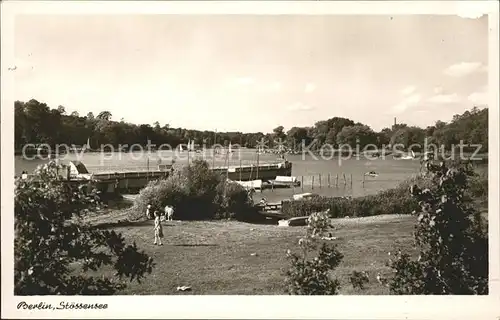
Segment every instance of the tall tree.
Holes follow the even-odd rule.
[[[103,111],[98,114],[97,119],[101,120],[110,121],[112,116],[112,114],[108,111]]]
[[[341,144],[348,145],[352,148],[356,148],[359,142],[359,147],[362,148],[369,144],[375,144],[377,141],[377,136],[372,129],[365,125],[355,125],[353,126],[346,126],[338,133],[337,138],[337,142],[340,146]]]
[[[61,181],[57,172],[61,168],[53,162],[38,168],[34,177],[16,180],[14,215],[15,220],[14,261],[14,294],[19,295],[106,295],[113,294],[125,287],[126,283],[122,278],[127,278],[131,281],[140,279],[152,271],[154,261],[143,252],[140,252],[135,244],[126,244],[122,235],[112,231],[103,231],[84,223],[81,218],[88,212],[95,210],[98,199],[96,193],[88,188],[74,186]],[[107,265],[115,269],[117,277],[97,277],[86,275],[82,272],[89,270],[97,270]]]

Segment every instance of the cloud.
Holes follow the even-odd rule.
[[[434,88],[434,93],[437,94],[441,94],[443,91],[443,87],[439,86],[438,86]]]
[[[295,102],[297,103],[292,104],[287,107],[287,110],[292,111],[310,111],[314,110],[314,107],[304,104],[300,102]]]
[[[471,102],[475,105],[487,105],[488,103],[488,92],[485,88],[485,90],[475,92],[471,94],[467,97],[467,100]]]
[[[462,77],[476,72],[485,71],[486,67],[480,62],[462,62],[450,66],[445,69],[444,72],[446,75],[454,77]]]
[[[416,87],[414,86],[409,86],[405,88],[400,92],[404,95],[409,95],[413,93],[416,89]]]
[[[306,93],[310,93],[314,91],[316,89],[316,85],[313,83],[307,83],[305,87],[305,91]]]
[[[255,80],[253,78],[249,77],[240,77],[235,79],[235,83],[239,85],[250,85],[254,84]]]
[[[439,94],[432,97],[427,100],[431,103],[442,104],[456,103],[459,102],[461,100],[458,94],[454,93],[452,94]]]
[[[392,109],[394,112],[399,113],[403,112],[411,108],[416,106],[421,100],[421,95],[419,94],[414,94],[410,96],[409,96],[404,99],[399,104],[395,105]]]

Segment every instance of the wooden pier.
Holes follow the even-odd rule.
[[[128,170],[124,168],[120,170],[90,173],[82,162],[72,161],[69,166],[68,180],[74,181],[91,182],[96,185],[101,192],[109,193],[125,191],[126,192],[136,192],[146,186],[150,181],[167,178],[173,170],[172,165],[162,165],[147,171],[143,170]],[[277,176],[291,176],[292,168],[292,163],[285,161],[277,163],[265,163],[257,165],[252,165],[221,167],[211,168],[216,172],[231,180],[248,181],[258,179],[265,181],[275,180]]]

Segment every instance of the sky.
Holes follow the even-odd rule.
[[[317,121],[335,117],[346,117],[379,130],[392,125],[396,116],[397,122],[425,127],[439,120],[450,121],[453,115],[486,103],[488,51],[488,16],[476,19],[437,15],[358,16],[344,15],[219,15],[58,15],[16,16],[15,27],[15,100],[27,101],[33,98],[55,108],[62,104],[68,112],[78,111],[80,115],[110,111],[114,119],[138,124],[158,122],[162,125],[202,130],[268,132],[282,124],[286,130],[294,126],[311,126]]]

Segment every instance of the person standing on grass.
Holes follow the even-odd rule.
[[[160,219],[160,215],[158,211],[155,211],[154,214],[155,218],[154,223],[154,245],[163,245],[162,241],[163,235],[163,230],[162,225]]]
[[[147,219],[151,219],[152,218],[151,215],[151,205],[149,204],[148,203],[146,211],[146,215]]]

